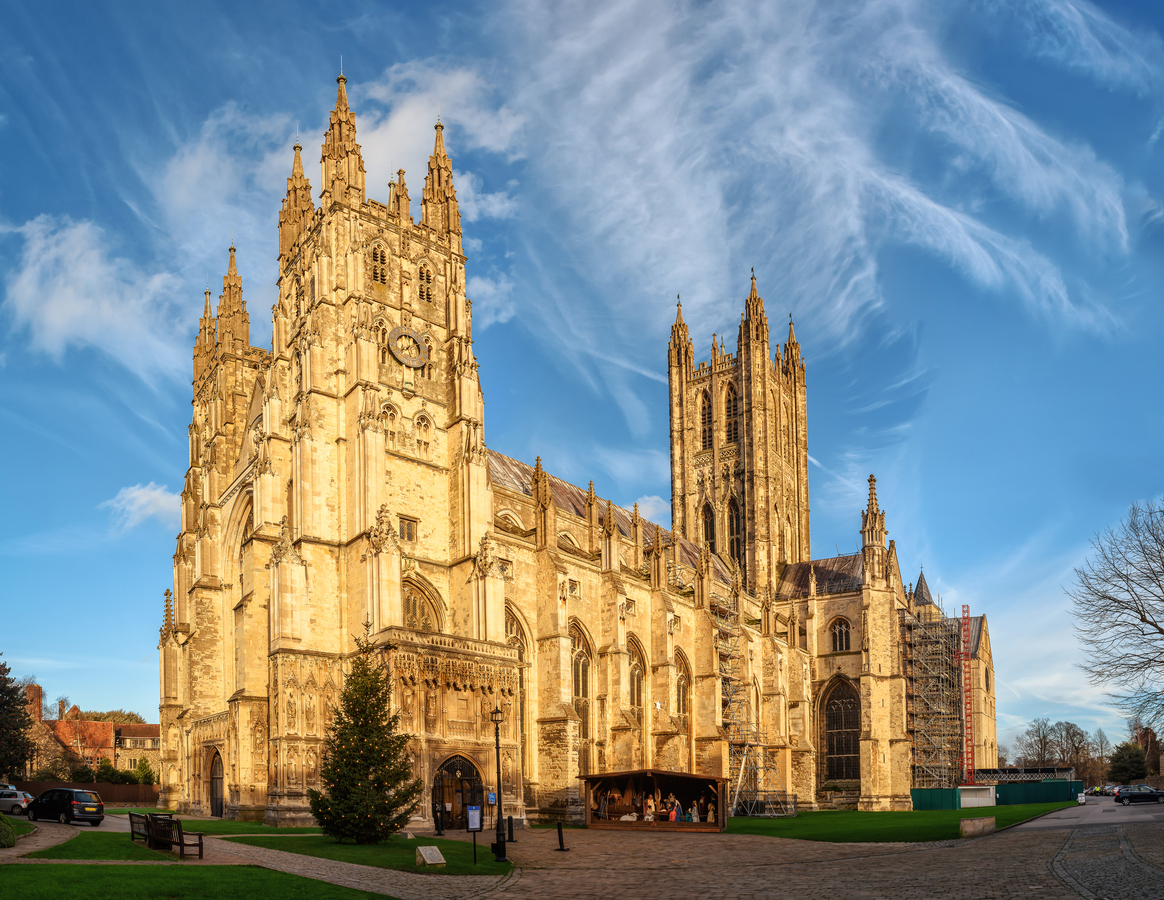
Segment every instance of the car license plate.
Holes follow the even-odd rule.
[[[94,807],[86,807],[85,806],[84,811],[89,812],[96,812],[96,808]]]

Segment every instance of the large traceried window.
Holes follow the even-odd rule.
[[[746,574],[746,556],[744,548],[744,521],[741,507],[733,498],[729,504],[728,515],[729,543],[729,555],[738,565],[742,574]]]
[[[629,669],[628,702],[634,715],[641,725],[642,722],[643,696],[643,682],[646,669],[645,659],[642,650],[637,641],[631,641],[628,646],[630,659]]]
[[[430,600],[414,585],[406,584],[404,591],[404,625],[409,628],[422,631],[433,632],[439,631],[439,620]]]
[[[704,391],[700,403],[700,447],[704,450],[712,448],[713,423],[713,417],[711,399],[709,392]]]
[[[832,641],[832,648],[834,652],[841,652],[850,650],[850,624],[845,618],[840,618],[835,621],[831,627]]]
[[[709,551],[714,554],[716,551],[716,536],[715,517],[713,509],[710,504],[705,504],[702,511],[703,540],[707,543]]]
[[[569,629],[572,657],[572,687],[574,708],[580,719],[580,737],[582,741],[579,753],[580,774],[589,774],[590,710],[590,684],[591,656],[588,642],[577,624],[572,624]]]
[[[739,402],[737,393],[733,385],[729,384],[727,389],[725,401],[725,439],[727,443],[736,443],[739,438]]]
[[[526,730],[526,668],[528,661],[528,650],[524,631],[513,612],[507,608],[504,623],[506,642],[517,649],[518,659],[518,690],[515,706],[515,715],[519,748],[519,758],[523,772],[528,764]]]
[[[380,284],[387,284],[388,278],[388,259],[386,250],[382,247],[378,245],[372,248],[372,282]]]
[[[676,696],[675,715],[682,717],[689,716],[691,678],[689,667],[686,660],[681,653],[677,652],[676,657],[678,672],[676,683]]]
[[[426,265],[421,264],[418,273],[418,296],[421,301],[431,303],[433,299],[433,288],[432,290],[433,277],[432,270]]]
[[[858,780],[860,776],[860,705],[858,695],[852,686],[842,682],[834,688],[825,704],[826,779],[831,780]]]

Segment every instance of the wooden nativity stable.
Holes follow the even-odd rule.
[[[657,769],[640,769],[618,772],[610,772],[579,776],[584,788],[585,825],[589,828],[705,832],[722,832],[727,829],[728,799],[727,778]],[[656,810],[662,810],[662,800],[673,794],[686,811],[703,796],[716,807],[714,820],[697,822],[664,821],[658,811],[653,822],[644,821],[643,805],[648,794],[654,797]],[[599,799],[607,795],[607,819],[598,818]]]

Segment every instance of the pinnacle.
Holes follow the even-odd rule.
[[[213,318],[213,315],[211,301],[211,292],[208,286],[205,292],[204,308],[203,319],[209,319]]]
[[[346,77],[341,73],[337,78],[338,88],[337,92],[336,111],[343,110],[345,111],[349,109],[345,85],[346,83]]]
[[[443,124],[438,121],[435,128],[436,133],[433,156],[439,159],[441,159],[447,156],[443,139]]]
[[[304,173],[301,156],[302,147],[297,137],[294,147],[294,156],[292,178],[303,178]]]
[[[874,513],[878,511],[878,503],[876,493],[876,479],[872,473],[868,479],[869,486],[868,513]]]
[[[756,278],[754,268],[752,268],[751,277],[751,289],[750,291],[749,300],[759,300],[760,298],[757,291],[756,282]]]
[[[236,249],[233,242],[229,248],[229,257],[228,276],[237,276],[237,271],[235,255]]]

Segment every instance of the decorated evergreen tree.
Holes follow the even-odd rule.
[[[367,631],[363,639],[356,638],[357,651],[322,751],[321,779],[326,791],[310,790],[311,810],[325,833],[341,841],[349,838],[359,845],[383,841],[404,826],[419,802],[422,789],[421,779],[412,777],[411,762],[406,750],[408,735],[398,732],[399,716],[390,714],[390,677]]]

